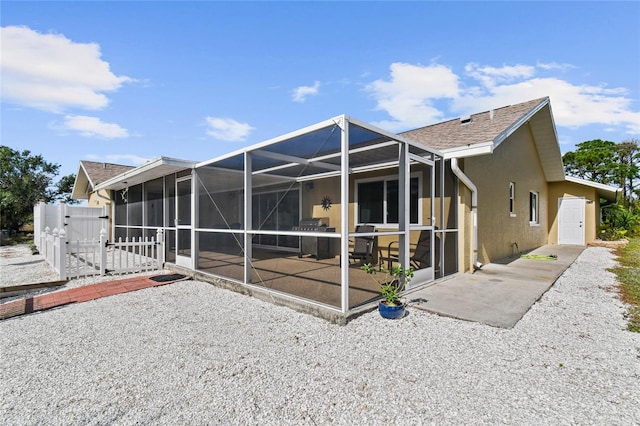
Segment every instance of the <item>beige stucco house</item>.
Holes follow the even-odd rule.
[[[323,312],[321,316],[346,315],[378,297],[378,287],[358,266],[358,242],[371,252],[365,259],[381,265],[411,265],[415,270],[410,289],[451,274],[471,272],[485,264],[548,244],[586,244],[595,238],[601,199],[615,200],[618,190],[565,176],[549,98],[542,98],[396,134],[343,115],[201,163],[162,158],[123,172],[91,187],[98,194],[112,194],[113,237],[117,238],[153,236],[159,227],[165,234],[165,259],[170,267],[208,281],[281,303],[303,304],[308,312]],[[75,186],[89,186],[89,173],[85,164]]]
[[[469,271],[475,262],[481,264],[516,255],[519,252],[533,249],[546,244],[573,244],[584,245],[596,239],[596,230],[600,216],[600,199],[615,201],[619,189],[571,177],[565,175],[549,98],[541,98],[518,104],[484,112],[406,132],[401,135],[438,150],[452,163],[460,179],[458,217],[460,232],[460,264],[462,270]]]

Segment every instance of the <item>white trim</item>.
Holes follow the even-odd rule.
[[[539,192],[531,190],[529,192],[529,226],[540,226],[540,199]],[[532,195],[535,195],[535,212],[532,208]],[[534,213],[534,217],[532,221],[533,214]]]
[[[516,217],[516,186],[515,182],[511,181],[509,183],[509,209],[510,217]]]
[[[579,178],[570,176],[565,176],[565,180],[569,182],[580,184],[588,186],[606,191],[615,192],[622,192],[622,188],[618,188],[608,185]]]
[[[493,141],[489,141],[465,146],[451,148],[442,150],[443,156],[445,160],[453,158],[460,158],[476,156],[483,155],[492,154],[494,149]]]
[[[493,141],[494,149],[496,148],[505,140],[519,128],[528,121],[545,106],[550,103],[550,98],[546,96],[540,103],[530,110],[518,120],[498,135]],[[555,125],[554,127],[554,134],[555,132]],[[557,135],[555,139],[557,142]]]
[[[160,157],[143,165],[127,171],[103,182],[95,186],[94,191],[96,192],[103,189],[118,190],[122,189],[128,186],[133,186],[139,184],[183,170],[193,168],[195,162],[165,157]],[[149,174],[149,176],[144,175]]]

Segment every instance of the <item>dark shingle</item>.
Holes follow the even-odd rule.
[[[82,161],[80,162],[86,173],[93,187],[109,179],[121,174],[134,168],[133,166],[120,165],[116,164],[87,161]]]
[[[471,120],[465,123],[459,119],[455,119],[401,133],[402,136],[438,150],[444,150],[486,142],[493,142],[497,137],[547,98],[541,98],[472,115]]]

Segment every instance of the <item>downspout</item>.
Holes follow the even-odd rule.
[[[478,240],[477,217],[477,188],[473,182],[465,175],[459,167],[458,164],[457,158],[451,158],[451,169],[454,174],[472,193],[471,211],[473,223],[472,242],[472,248],[473,252],[471,257],[472,273],[484,266],[478,261]]]

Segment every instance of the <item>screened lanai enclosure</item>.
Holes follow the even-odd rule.
[[[359,267],[364,263],[388,266],[400,264],[414,268],[414,276],[406,288],[412,288],[457,271],[457,181],[441,155],[419,144],[343,115],[236,152],[197,164],[168,159],[162,159],[105,183],[104,187],[115,190],[115,237],[152,235],[160,226],[165,232],[166,262],[248,288],[259,288],[307,305],[311,304],[343,314],[379,298],[379,285]]]

